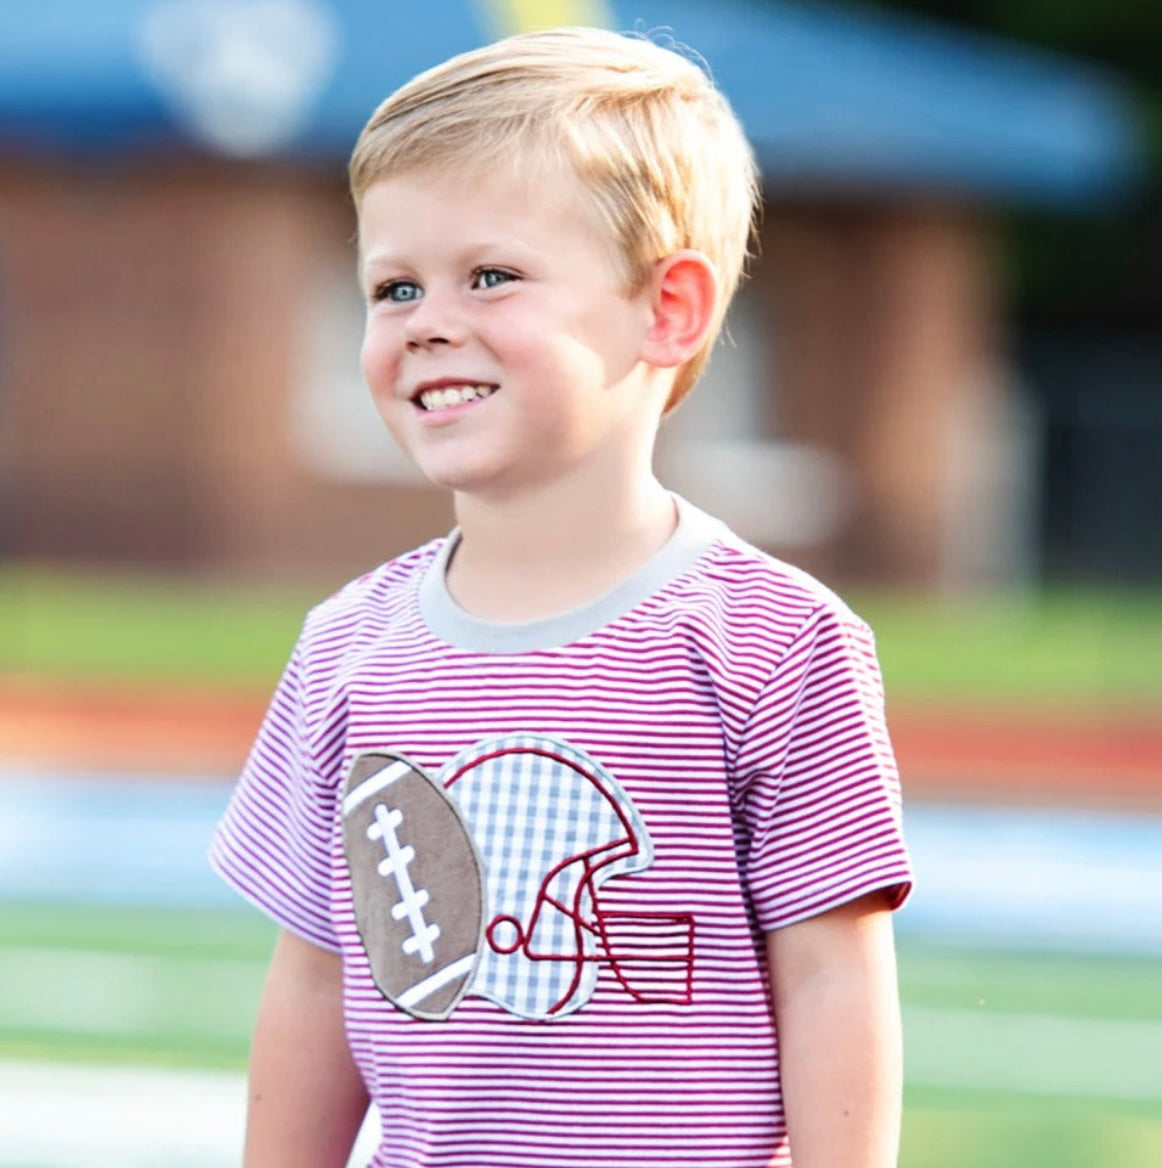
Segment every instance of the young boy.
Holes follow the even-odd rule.
[[[362,368],[384,422],[431,481],[454,492],[457,531],[367,573],[310,613],[212,849],[217,871],[282,926],[254,1033],[245,1164],[250,1168],[341,1167],[371,1098],[382,1115],[379,1168],[659,1168],[670,1165],[883,1168],[895,1163],[900,1089],[899,1025],[890,919],[911,881],[871,634],[837,598],[807,576],[759,552],[657,483],[650,464],[658,423],[692,386],[715,338],[744,261],[755,197],[753,157],[726,103],[695,64],[653,42],[591,30],[562,30],[513,38],[446,62],[387,98],[361,134],[351,165],[367,316]]]

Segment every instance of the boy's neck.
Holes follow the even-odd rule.
[[[446,585],[456,604],[475,617],[499,622],[521,623],[550,617],[582,606],[598,598],[636,571],[668,541],[677,524],[677,511],[673,498],[652,475],[630,484],[612,483],[579,494],[558,483],[538,492],[496,502],[458,494],[455,505],[461,538],[447,571]]]

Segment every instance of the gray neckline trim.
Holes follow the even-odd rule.
[[[477,618],[458,606],[447,590],[444,573],[459,540],[459,528],[453,530],[427,568],[419,586],[420,612],[429,630],[440,639],[457,648],[481,653],[508,654],[560,648],[584,637],[617,620],[692,566],[714,542],[730,534],[722,523],[675,495],[679,522],[667,543],[637,571],[591,603],[549,618],[525,623],[498,623]]]

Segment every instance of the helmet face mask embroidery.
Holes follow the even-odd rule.
[[[386,804],[371,799],[353,819],[344,816],[344,833],[359,926],[377,985],[390,1001],[421,1018],[445,1018],[465,993],[487,998],[518,1017],[548,1021],[562,1018],[584,1006],[594,994],[602,967],[611,971],[614,985],[640,1004],[690,1004],[692,991],[694,921],[686,912],[612,911],[602,905],[601,888],[608,880],[645,871],[653,861],[653,847],[643,819],[616,779],[587,753],[561,740],[531,733],[486,739],[463,750],[443,767],[437,780],[415,779],[388,790]],[[400,973],[435,929],[431,964],[466,974],[453,1002],[441,987],[438,1012],[416,999],[429,975]],[[387,914],[395,921],[413,920],[420,930],[372,953],[363,922],[373,925]],[[380,839],[383,824],[395,824],[395,859],[352,864],[352,856]],[[444,792],[460,830],[424,798],[414,809],[387,804],[401,795],[425,789]],[[345,791],[356,789],[355,774],[367,771],[369,757],[422,774],[412,763],[389,751],[356,758]],[[431,889],[395,879],[400,853],[434,876]],[[474,952],[468,952],[466,923],[479,904],[480,936]],[[478,865],[474,890],[464,866],[470,850]],[[457,874],[454,881],[432,867],[432,854]],[[443,918],[450,911],[455,919],[444,943]],[[420,899],[425,907],[422,922],[413,906]]]

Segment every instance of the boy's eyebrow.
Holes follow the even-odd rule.
[[[361,273],[367,273],[373,270],[391,268],[400,266],[401,262],[393,253],[387,253],[379,251],[364,254],[361,249],[358,256],[358,265]]]
[[[453,262],[461,264],[472,264],[488,258],[497,251],[528,253],[534,249],[514,236],[499,236],[478,240],[464,246],[451,256]],[[360,253],[359,263],[363,271],[380,268],[409,267],[414,262],[405,249],[378,248],[365,253]]]
[[[365,252],[360,244],[359,259],[362,266],[369,266],[374,264],[387,265],[397,264],[403,261],[401,253],[392,249],[378,248]]]

